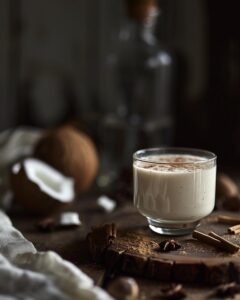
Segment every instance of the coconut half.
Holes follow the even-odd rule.
[[[29,158],[20,163],[16,163],[12,168],[11,177],[11,181],[15,199],[30,211],[39,214],[50,214],[67,206],[73,202],[75,196],[74,189],[74,179],[65,176],[54,168],[39,160],[31,158]]]

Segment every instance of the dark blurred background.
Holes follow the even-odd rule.
[[[158,67],[158,72],[144,72],[140,77],[135,65],[130,67],[131,63],[136,57],[126,50],[126,42],[132,29],[126,9],[126,1],[118,0],[50,0],[33,1],[19,0],[0,0],[0,130],[25,125],[47,128],[57,126],[67,122],[72,122],[85,129],[92,136],[100,150],[105,153],[105,160],[123,155],[118,143],[126,150],[126,156],[138,148],[162,145],[172,145],[205,148],[216,152],[222,165],[240,166],[240,34],[239,1],[195,0],[162,0],[158,2],[160,13],[157,19],[155,31],[160,47],[149,53],[149,64],[153,64],[158,50],[162,63]],[[133,77],[138,82],[136,92],[132,92],[130,84]],[[169,72],[162,71],[169,62]],[[151,105],[153,110],[147,110]]]

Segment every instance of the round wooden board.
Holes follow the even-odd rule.
[[[109,270],[116,269],[124,274],[174,282],[179,282],[198,283],[214,285],[232,281],[240,282],[240,253],[230,254],[198,241],[189,236],[185,237],[174,237],[181,245],[181,249],[165,253],[159,252],[158,242],[168,239],[173,239],[173,237],[161,236],[153,233],[146,227],[137,228],[129,230],[123,230],[119,232],[113,244],[107,249],[105,259],[105,264]],[[219,233],[229,240],[240,245],[240,237],[226,234],[228,226],[216,223],[216,214],[204,220],[199,230],[206,233],[214,229],[215,232]]]

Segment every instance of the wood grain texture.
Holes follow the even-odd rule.
[[[133,248],[140,237],[144,236],[147,242],[152,241],[152,247],[165,238],[154,233],[149,230],[145,218],[140,215],[132,205],[132,203],[127,201],[118,206],[117,210],[109,214],[105,214],[96,206],[96,197],[91,197],[84,195],[76,204],[75,209],[79,212],[81,220],[83,224],[80,228],[73,230],[58,231],[50,233],[42,233],[37,230],[35,225],[38,220],[36,217],[29,215],[17,208],[11,212],[10,216],[15,226],[22,231],[25,237],[32,241],[38,250],[53,250],[74,263],[90,276],[98,283],[105,272],[105,268],[100,264],[94,263],[90,258],[86,242],[86,236],[90,231],[92,226],[109,223],[115,223],[120,233],[118,241],[113,248],[109,248],[108,255],[108,266],[113,267],[127,239],[131,240],[130,246]],[[211,246],[203,245],[197,241],[193,241],[190,235],[176,239],[185,245],[176,252],[161,254],[161,258],[158,253],[150,249],[147,257],[141,254],[135,255],[138,248],[138,242],[136,249],[128,249],[125,255],[126,259],[124,264],[121,268],[129,272],[129,267],[133,268],[132,276],[135,277],[139,284],[141,293],[141,299],[150,299],[155,295],[159,294],[160,288],[168,286],[170,282],[184,281],[183,285],[187,292],[188,299],[193,299],[200,300],[205,299],[213,293],[213,288],[205,285],[189,281],[195,281],[199,275],[206,276],[206,281],[221,282],[226,273],[237,280],[239,275],[238,265],[232,263],[232,255],[217,251]],[[214,231],[235,243],[240,244],[239,236],[231,235],[227,235],[227,231],[228,225],[218,223],[216,212],[208,218],[202,221],[202,226],[198,229],[206,232]],[[202,260],[207,262],[207,269],[199,261],[199,257],[191,259],[198,265],[201,265],[199,273],[198,268],[193,268],[189,269],[189,262],[186,258],[188,253],[193,253],[198,248],[197,256],[201,256]],[[221,257],[222,265],[216,269],[214,261],[217,253]],[[145,269],[148,274],[147,278],[138,275]],[[138,265],[138,273],[135,269],[135,263],[139,264],[139,260],[143,262],[143,266]],[[182,259],[180,264],[175,264],[175,256]],[[182,280],[181,274],[187,269],[184,280]],[[238,260],[238,255],[234,254],[234,263]],[[172,275],[173,267],[175,276]]]
[[[159,252],[158,244],[164,237],[150,237],[148,230],[142,232],[141,235],[133,230],[129,234],[129,231],[122,232],[108,249],[105,256],[105,263],[107,267],[113,268],[113,257],[116,262],[121,257],[122,262],[120,266],[118,265],[122,272],[134,276],[140,276],[174,282],[186,282],[190,283],[195,282],[209,285],[213,285],[233,281],[239,281],[240,259],[239,254],[234,255],[230,255],[226,252],[220,251],[210,246],[190,238],[186,240],[185,238],[180,238],[179,241],[182,245],[181,249],[167,253],[163,253]],[[207,229],[207,224],[205,224],[202,230]]]

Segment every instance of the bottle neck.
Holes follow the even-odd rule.
[[[159,11],[156,7],[152,7],[152,9],[150,10],[148,15],[141,25],[142,27],[142,34],[141,38],[146,42],[149,44],[156,44],[157,41],[155,35],[155,31],[158,15],[159,17]]]
[[[130,20],[130,26],[132,35],[136,37],[138,40],[143,41],[146,43],[150,45],[154,45],[158,42],[155,36],[155,29],[157,21],[158,15],[159,17],[159,12],[157,8],[153,7],[152,8],[148,14],[144,19],[145,20],[139,20],[132,18]]]

